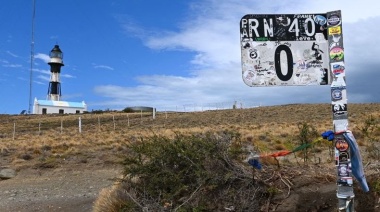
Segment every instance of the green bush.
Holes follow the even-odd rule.
[[[299,145],[304,145],[311,144],[314,140],[320,136],[315,127],[310,124],[304,122],[302,123],[298,123],[299,135],[298,133],[297,137],[299,141]],[[305,163],[311,159],[309,157],[310,153],[310,149],[309,147],[302,149],[302,154],[304,162]]]
[[[130,152],[124,160],[124,172],[123,185],[125,190],[134,201],[123,201],[128,203],[123,207],[128,208],[134,207],[147,208],[151,211],[173,210],[178,211],[217,211],[224,210],[223,205],[234,205],[248,211],[258,210],[259,200],[252,195],[244,197],[253,190],[254,185],[249,167],[243,165],[236,159],[241,152],[240,134],[226,131],[219,133],[209,133],[193,135],[185,135],[178,133],[172,138],[160,136],[153,136],[147,139],[142,139],[129,145]],[[244,193],[240,190],[249,190]]]

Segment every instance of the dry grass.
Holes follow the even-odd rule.
[[[319,133],[332,128],[331,104],[296,104],[291,105],[274,106],[245,109],[224,110],[181,113],[170,113],[158,112],[154,121],[150,114],[132,114],[120,113],[64,115],[0,115],[0,156],[4,156],[1,164],[12,165],[20,167],[48,165],[54,166],[72,161],[81,162],[114,163],[119,162],[127,151],[124,144],[139,141],[143,137],[156,134],[170,137],[177,132],[184,134],[190,134],[214,131],[231,131],[240,133],[242,140],[245,144],[254,146],[263,152],[294,148],[298,143],[296,136],[299,132],[298,123],[307,123],[315,128]],[[360,145],[368,145],[360,131],[366,119],[371,115],[379,122],[380,116],[380,104],[349,104],[349,125],[357,138]],[[80,116],[82,124],[82,133],[79,133],[78,122]],[[373,133],[378,142],[380,134],[378,129]]]
[[[94,212],[105,212],[103,211],[112,212],[116,212],[123,211],[123,208],[129,199],[125,191],[121,186],[123,184],[117,183],[111,187],[102,189],[98,196],[102,198],[97,198],[97,199],[94,203]]]

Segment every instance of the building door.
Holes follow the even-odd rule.
[[[59,109],[59,114],[64,114],[64,110],[63,109]]]
[[[42,114],[47,114],[47,108],[42,108]]]

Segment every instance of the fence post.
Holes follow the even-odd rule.
[[[13,140],[15,140],[15,135],[16,127],[16,123],[14,121],[13,134]]]
[[[100,120],[100,116],[98,114],[98,130],[101,131]]]
[[[128,128],[130,125],[129,118],[129,114],[127,112],[127,124]]]
[[[60,133],[62,134],[63,132],[63,119],[61,119]]]
[[[115,121],[115,116],[113,114],[113,120],[114,132],[116,128]]]
[[[83,132],[82,131],[81,117],[79,117],[79,124],[78,122],[79,126],[79,133]]]

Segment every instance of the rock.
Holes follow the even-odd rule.
[[[12,178],[16,176],[16,172],[12,169],[4,169],[0,170],[0,179],[8,179]]]

